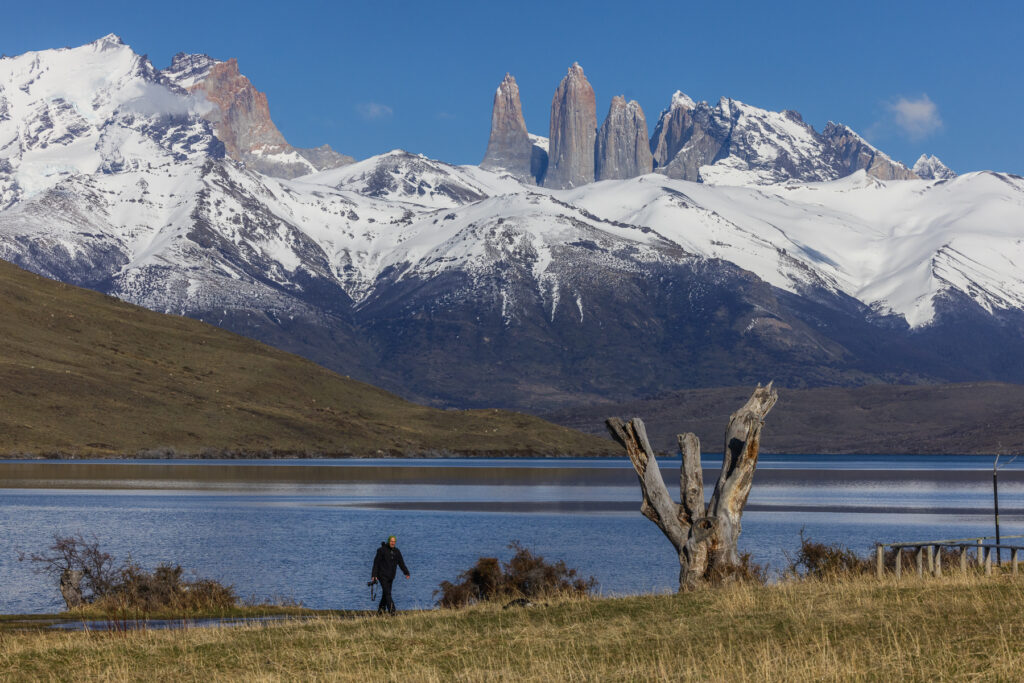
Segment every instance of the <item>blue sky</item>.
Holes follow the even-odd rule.
[[[958,172],[987,169],[1024,173],[1024,57],[1015,43],[1024,31],[1024,2],[709,2],[410,2],[198,2],[146,3],[111,0],[101,3],[57,1],[7,4],[0,27],[0,51],[7,54],[86,43],[112,32],[163,69],[176,51],[204,52],[221,59],[237,57],[242,71],[268,96],[273,118],[290,142],[300,147],[330,143],[336,150],[362,158],[399,147],[456,163],[478,163],[486,148],[494,89],[508,70],[518,79],[529,131],[546,136],[552,93],[572,61],[580,62],[596,92],[599,124],[616,93],[641,102],[651,128],[676,89],[711,103],[724,95],[771,110],[795,109],[819,132],[829,119],[846,123],[891,155],[911,165],[922,152],[935,153]]]

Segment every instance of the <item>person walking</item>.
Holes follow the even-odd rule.
[[[373,564],[371,574],[371,582],[379,582],[382,592],[382,596],[377,610],[379,614],[386,612],[394,614],[396,609],[392,596],[392,584],[396,576],[397,569],[401,568],[406,579],[410,579],[410,573],[406,566],[401,552],[396,546],[396,537],[392,535],[377,549]]]

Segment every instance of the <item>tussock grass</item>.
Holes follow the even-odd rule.
[[[466,680],[738,680],[961,679],[1002,680],[1019,678],[1024,662],[1024,580],[1006,576],[988,578],[970,574],[931,579],[877,580],[871,577],[787,582],[770,586],[739,585],[681,595],[562,599],[535,608],[505,610],[493,602],[465,609],[406,613],[394,618],[323,618],[250,627],[119,633],[0,633],[0,673],[8,679],[177,680]]]

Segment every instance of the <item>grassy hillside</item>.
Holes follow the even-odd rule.
[[[779,401],[766,420],[762,445],[762,452],[787,453],[817,453],[984,454],[1024,452],[1024,423],[1020,418],[1020,406],[1024,401],[1024,386],[992,382],[910,386],[900,385],[873,385],[854,388],[838,387],[803,389],[779,388]],[[676,433],[692,431],[700,437],[704,452],[721,452],[724,431],[729,415],[743,405],[752,392],[752,386],[681,391],[655,399],[568,409],[545,416],[557,423],[603,436],[603,421],[607,416],[642,417],[655,448],[676,452]]]
[[[991,578],[956,573],[937,579],[877,580],[869,577],[836,582],[801,581],[765,587],[743,586],[685,594],[563,601],[535,608],[503,610],[500,605],[484,605],[465,610],[406,613],[396,617],[330,618],[231,628],[95,633],[1,633],[0,670],[13,680],[219,680],[568,681],[587,680],[618,681],[1019,680],[1024,662],[1024,622],[1018,609],[1024,596],[1021,580],[1011,576]]]
[[[0,455],[131,455],[154,450],[183,454],[309,454],[338,455],[412,454],[436,451],[488,454],[612,453],[611,443],[524,415],[493,410],[441,411],[412,404],[375,387],[342,377],[313,363],[191,319],[155,313],[97,293],[40,278],[0,260]]]

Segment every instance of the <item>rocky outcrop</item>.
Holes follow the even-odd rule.
[[[536,174],[531,171],[531,161],[533,153],[533,145],[526,127],[521,105],[518,86],[512,74],[507,74],[495,92],[492,114],[491,132],[485,157],[479,166],[486,170],[507,173],[524,182],[535,182]]]
[[[822,157],[823,143],[819,135],[794,111],[771,112],[728,98],[721,98],[716,107],[704,102],[696,104],[680,91],[673,96],[671,105],[660,117],[650,144],[656,170],[673,178],[720,184],[768,184],[790,180],[819,181],[837,177],[829,159]]]
[[[716,141],[709,145],[702,145],[700,140],[706,137],[703,133],[707,127],[702,125],[698,130],[698,140],[693,140],[695,129],[694,120],[695,102],[681,91],[677,91],[673,96],[669,108],[661,113],[650,142],[654,168],[672,177],[690,180],[699,180],[699,167],[713,159],[721,145],[721,141]],[[698,155],[691,154],[688,160],[676,159],[680,152],[691,140],[702,149]],[[676,167],[670,174],[667,168],[674,161]]]
[[[944,164],[937,156],[922,154],[914,165],[913,170],[916,175],[922,179],[937,180],[950,179],[956,177],[957,174]]]
[[[336,152],[327,145],[311,149],[296,149],[289,144],[271,119],[266,95],[256,90],[248,78],[240,73],[236,59],[220,61],[204,55],[178,53],[172,60],[172,64],[163,73],[171,82],[203,99],[211,105],[203,116],[213,124],[215,133],[224,144],[227,155],[262,173],[273,176],[290,178],[352,163],[354,158]]]
[[[642,109],[638,103],[634,100],[627,103],[623,96],[617,96],[612,99],[608,115],[597,135],[595,153],[595,176],[597,180],[632,178],[652,171],[652,157],[647,134],[647,123]]]
[[[674,178],[719,184],[769,184],[791,180],[824,181],[846,176],[863,169],[870,175],[884,180],[917,178],[915,173],[875,148],[846,126],[830,123],[820,135],[794,111],[774,112],[758,108],[724,97],[713,107],[704,102],[697,103],[679,91],[673,96],[671,106],[661,114],[650,143],[655,170]]]
[[[583,69],[578,63],[574,63],[556,91],[552,101],[550,125],[550,143],[548,167],[543,186],[559,189],[577,187],[594,181],[594,154],[596,134],[596,112],[594,91],[585,77]]]
[[[826,145],[825,151],[839,178],[863,169],[868,175],[883,180],[894,180],[913,179],[919,177],[903,164],[892,159],[870,144],[847,126],[829,121],[821,135]]]
[[[200,94],[215,106],[210,118],[214,123],[217,135],[224,143],[229,155],[236,159],[255,152],[270,154],[283,152],[289,145],[271,119],[266,95],[256,90],[245,76],[240,74],[236,58],[221,62],[210,67],[205,78],[194,85],[191,90],[195,94]]]
[[[549,158],[549,140],[550,139],[530,134],[531,146],[531,155],[530,170],[533,177],[538,185],[542,185],[546,174]]]

